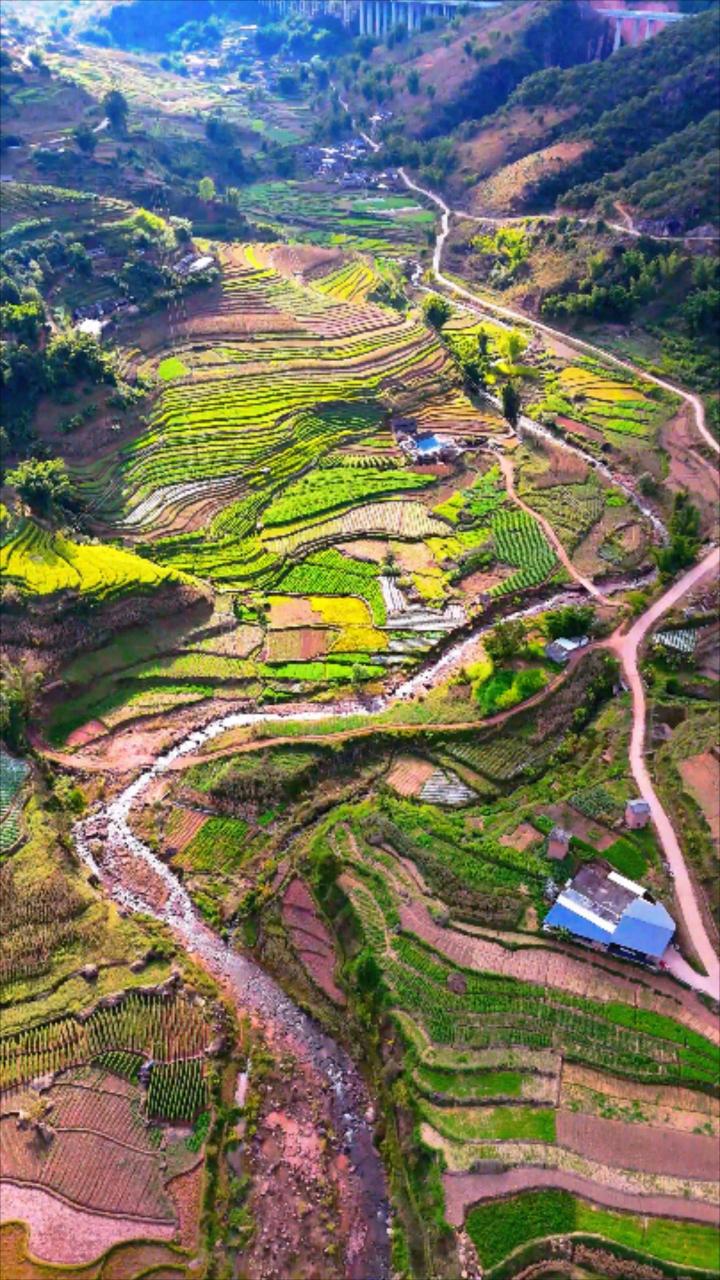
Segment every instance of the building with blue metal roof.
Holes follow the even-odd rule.
[[[587,942],[607,950],[629,954],[634,958],[657,960],[664,954],[675,932],[675,923],[665,908],[647,897],[645,888],[623,876],[605,863],[593,862],[583,865],[558,896],[545,919],[543,929],[550,931],[562,929]]]

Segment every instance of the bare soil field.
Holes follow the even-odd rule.
[[[588,439],[603,443],[605,438],[601,432],[590,426],[563,415],[558,415],[557,420],[558,424],[570,433],[582,436]],[[562,349],[567,353],[567,357],[573,357],[573,352],[568,346]],[[555,346],[561,346],[557,342]]]
[[[203,1182],[203,1164],[202,1159],[193,1169],[180,1175],[168,1182],[166,1189],[172,1201],[177,1215],[178,1225],[176,1236],[180,1244],[187,1249],[196,1248],[201,1207]]]
[[[691,493],[695,504],[699,506],[703,517],[703,529],[709,536],[717,537],[718,517],[718,500],[719,482],[717,464],[708,462],[696,449],[697,437],[692,416],[688,407],[684,406],[680,412],[666,422],[661,431],[660,442],[670,459],[670,470],[665,482],[670,489],[684,489]]]
[[[710,752],[704,752],[679,763],[678,767],[685,787],[701,808],[716,843],[720,843],[720,762],[716,756]]]
[[[488,591],[509,576],[512,570],[502,565],[497,570],[489,571],[480,570],[470,574],[466,577],[459,579],[457,584],[466,596],[472,597]]]
[[[537,811],[549,818],[555,823],[562,826],[571,831],[573,835],[594,846],[598,851],[602,852],[618,839],[618,833],[611,831],[597,820],[589,819],[571,806],[566,804],[548,805]]]
[[[36,1257],[70,1265],[92,1262],[118,1242],[146,1237],[170,1240],[174,1234],[174,1224],[89,1212],[70,1205],[55,1195],[39,1187],[22,1186],[2,1178],[2,1214],[4,1222],[23,1222],[28,1224],[30,1252]],[[164,1250],[160,1261],[171,1261],[173,1256]],[[17,1274],[3,1272],[14,1280],[21,1280]]]
[[[711,1181],[718,1176],[718,1148],[716,1137],[652,1127],[560,1109],[557,1113],[557,1143],[589,1159],[608,1165],[644,1172]]]
[[[20,1129],[13,1117],[5,1117],[0,1124],[3,1142],[3,1175],[18,1182],[29,1182],[46,1187],[76,1206],[91,1211],[163,1222],[173,1221],[172,1210],[164,1192],[158,1151],[140,1150],[104,1136],[99,1132],[58,1128],[48,1147],[35,1133],[34,1129]],[[125,1141],[132,1142],[132,1132]]]
[[[401,756],[395,762],[386,776],[386,783],[403,796],[416,796],[421,790],[425,783],[435,770],[436,766],[430,762],[422,759],[410,756]]]
[[[621,1118],[633,1124],[644,1123],[659,1127],[663,1126],[686,1133],[694,1133],[701,1129],[716,1134],[720,1133],[720,1105],[717,1100],[707,1095],[678,1087],[651,1086],[612,1077],[585,1067],[565,1061],[563,1065],[560,1094],[560,1103],[563,1109],[612,1118]]]
[[[314,610],[308,599],[301,597],[269,597],[270,608],[269,621],[270,630],[280,630],[288,628],[312,627],[322,623],[322,619]]]
[[[346,996],[334,980],[336,957],[331,935],[320,918],[310,892],[301,879],[294,879],[283,896],[282,918],[294,946],[303,965],[312,979],[333,1002],[340,1005],[346,1005]]]
[[[511,833],[507,833],[500,838],[500,843],[513,848],[524,851],[542,839],[540,833],[528,823],[523,822]]]
[[[547,469],[541,472],[532,472],[532,487],[538,489],[560,485],[581,483],[586,479],[589,469],[588,464],[575,454],[548,444],[543,441],[541,455],[542,459],[547,465]]]

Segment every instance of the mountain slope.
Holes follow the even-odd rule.
[[[598,207],[609,213],[614,197],[662,220],[672,219],[680,231],[701,221],[717,218],[716,150],[720,71],[718,9],[713,9],[675,25],[636,48],[623,48],[607,60],[564,69],[552,67],[527,77],[509,98],[506,107],[467,136],[467,126],[458,133],[458,166],[450,184],[455,193],[466,192],[464,203],[475,212],[508,211],[551,209],[556,202],[580,208]],[[478,180],[493,175],[489,201]],[[509,140],[498,157],[497,136],[501,131]],[[533,157],[513,172],[506,167]],[[530,131],[523,125],[529,118],[534,122]]]

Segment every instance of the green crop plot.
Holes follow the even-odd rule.
[[[667,1219],[634,1215],[604,1210],[560,1190],[528,1192],[490,1204],[479,1205],[469,1211],[467,1229],[485,1267],[493,1267],[515,1249],[535,1239],[578,1232],[596,1235],[672,1264],[704,1267],[714,1272],[718,1267],[717,1235],[713,1227]]]

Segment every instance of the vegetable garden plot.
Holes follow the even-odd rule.
[[[148,1112],[150,1116],[172,1121],[192,1121],[207,1105],[207,1089],[203,1069],[203,1060],[195,1058],[172,1063],[159,1063],[152,1067],[148,1092]]]
[[[0,747],[0,852],[4,852],[15,844],[20,835],[19,818],[16,806],[16,802],[29,770],[25,761],[17,759]]]
[[[576,1061],[583,1061],[639,1080],[680,1080],[701,1088],[717,1082],[716,1051],[709,1041],[668,1018],[617,1004],[603,1005],[589,999],[545,990],[519,981],[464,971],[466,994],[461,997],[448,989],[448,977],[454,970],[436,954],[401,934],[393,944],[396,959],[382,961],[385,977],[394,994],[394,1003],[420,1020],[435,1043],[481,1048],[504,1044],[524,1045],[531,1048],[556,1047]]]
[[[306,519],[316,514],[366,501],[377,496],[426,487],[433,479],[411,471],[398,469],[368,470],[350,466],[336,466],[317,470],[293,483],[263,513],[263,527],[268,528]]]
[[[192,873],[203,873],[208,872],[228,874],[240,866],[246,855],[248,826],[242,819],[229,817],[208,817],[180,854],[174,856],[173,863]]]
[[[601,517],[605,509],[605,499],[601,490],[594,484],[562,485],[524,491],[522,495],[531,506],[548,520],[567,550],[571,552]]]
[[[575,420],[582,426],[615,436],[626,434],[643,439],[651,436],[656,426],[666,419],[675,402],[675,398],[666,393],[651,391],[637,384],[616,379],[609,371],[596,362],[588,360],[577,365],[564,367],[558,375],[548,375],[544,399],[529,410],[534,415],[544,412],[553,414],[566,425]]]
[[[522,510],[505,507],[492,517],[492,528],[498,558],[515,567],[517,571],[490,589],[490,596],[500,596],[543,583],[556,568],[557,560],[538,522]]]
[[[210,1039],[210,1030],[199,1010],[182,995],[167,999],[130,993],[115,1007],[97,1009],[82,1023],[69,1015],[0,1039],[0,1086],[5,1087],[96,1058],[100,1054],[120,1049],[151,1055],[156,1060],[169,1061],[202,1053]]]

